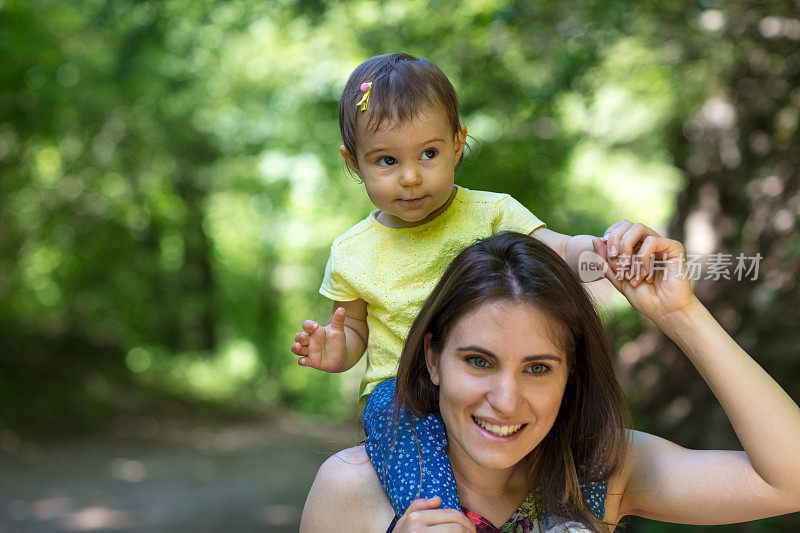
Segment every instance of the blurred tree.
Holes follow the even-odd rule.
[[[797,355],[800,290],[800,242],[796,229],[800,205],[800,136],[797,131],[800,114],[800,23],[796,2],[764,2],[688,4],[654,3],[639,7],[648,15],[637,17],[639,28],[649,28],[653,44],[661,42],[662,53],[685,83],[676,86],[677,99],[688,104],[672,117],[667,142],[675,164],[686,177],[668,233],[686,243],[688,253],[702,254],[703,276],[695,285],[697,294],[731,334],[795,398],[800,398],[800,360]],[[622,347],[621,358],[636,402],[638,425],[671,436],[683,445],[701,448],[740,448],[721,407],[674,344],[648,327],[633,340]],[[797,515],[753,524],[727,527],[731,531],[795,531],[799,525]],[[761,257],[756,279],[738,279],[735,269],[740,253],[746,258]],[[709,265],[715,255],[729,263],[730,279],[708,279]],[[684,526],[658,526],[663,531],[686,531]],[[638,531],[644,524],[635,522],[631,529]],[[700,527],[691,530],[712,530]]]
[[[800,55],[798,51],[800,28],[796,10],[786,2],[765,3],[740,4],[686,12],[659,11],[663,22],[654,37],[664,43],[667,53],[679,55],[675,60],[680,75],[689,82],[680,88],[679,98],[698,103],[673,118],[669,143],[676,164],[686,175],[685,187],[678,196],[670,233],[686,243],[689,253],[703,254],[722,253],[731,255],[730,279],[709,280],[707,268],[694,289],[723,324],[796,398],[800,392],[795,378],[800,372],[800,362],[794,357],[799,315],[797,278],[800,258],[796,227],[800,204],[798,189],[800,90]],[[635,373],[657,366],[657,376],[640,406],[657,426],[665,426],[698,446],[733,444],[727,422],[702,383],[685,379],[688,365],[671,344],[653,340],[648,331],[630,351],[638,353]],[[756,281],[738,280],[734,270],[739,252],[748,257],[762,256]],[[659,398],[690,399],[666,405]]]

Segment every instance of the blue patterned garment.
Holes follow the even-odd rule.
[[[414,499],[438,496],[442,498],[441,508],[461,509],[451,464],[446,454],[447,441],[443,423],[439,415],[418,416],[412,414],[416,439],[405,410],[401,411],[399,427],[394,415],[393,402],[395,391],[395,378],[379,384],[369,396],[362,418],[367,437],[365,447],[390,502],[397,516],[401,516]]]

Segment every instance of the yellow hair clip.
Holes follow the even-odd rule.
[[[355,106],[360,108],[363,112],[367,109],[367,105],[369,100],[371,90],[372,82],[363,82],[360,87],[361,91],[365,93],[364,94],[361,99]]]

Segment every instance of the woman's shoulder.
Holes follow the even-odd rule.
[[[327,459],[320,468],[307,498],[301,522],[301,532],[330,531],[333,524],[336,530],[359,531],[384,531],[393,518],[393,512],[381,486],[371,462],[363,446],[357,446],[339,452]]]
[[[330,483],[350,486],[354,489],[359,489],[367,491],[372,488],[380,488],[380,485],[364,446],[361,445],[339,451],[327,459],[320,468],[318,476],[322,475]]]

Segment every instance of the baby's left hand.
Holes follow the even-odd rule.
[[[634,288],[643,281],[652,283],[652,256],[638,253],[646,237],[659,235],[653,230],[642,223],[633,223],[624,219],[611,225],[605,232],[601,240],[605,246],[605,250],[597,250],[601,256],[605,255],[611,269],[618,278],[628,280]],[[595,247],[599,247],[596,242]]]

